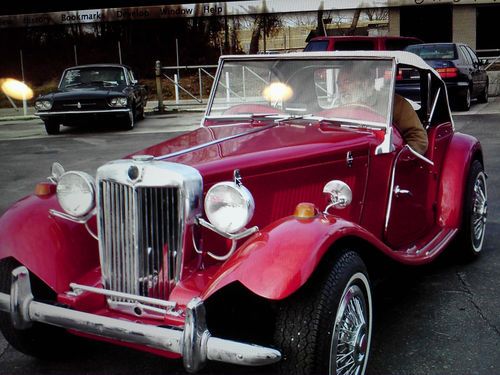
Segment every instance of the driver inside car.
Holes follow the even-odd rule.
[[[356,64],[343,67],[338,73],[337,82],[339,93],[335,105],[338,106],[354,106],[369,107],[376,111],[378,105],[375,81],[376,83],[375,71],[372,65],[366,65]],[[402,96],[395,94],[394,98],[393,113],[393,123],[400,133],[407,144],[418,153],[423,155],[427,151],[428,145],[427,133],[422,124],[416,112],[408,101]]]

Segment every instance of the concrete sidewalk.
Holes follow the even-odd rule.
[[[28,105],[25,115],[22,105],[17,108],[10,107],[8,108],[0,108],[0,121],[25,120],[29,120],[38,119],[39,117],[35,115],[36,111],[34,107]],[[202,112],[206,109],[207,102],[206,98],[203,103],[200,103],[195,100],[182,100],[177,103],[175,100],[167,100],[163,102],[164,108],[164,112],[181,111],[191,111]],[[145,108],[145,114],[150,115],[160,114],[158,111],[158,101],[154,100],[155,101],[148,101]]]

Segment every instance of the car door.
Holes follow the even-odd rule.
[[[464,46],[470,55],[473,62],[474,68],[474,84],[477,90],[476,93],[478,95],[484,91],[485,86],[487,83],[487,74],[484,68],[481,64],[477,56],[473,50],[469,46]]]
[[[483,89],[484,85],[484,82],[482,82],[479,66],[479,61],[474,53],[468,47],[464,45],[460,45],[461,50],[466,57],[469,63],[468,70],[470,74],[472,82],[472,91],[471,93],[473,97],[477,96]]]
[[[132,70],[129,69],[127,70],[130,84],[130,86],[132,89],[135,105],[136,103],[136,108],[139,110],[141,106],[145,105],[145,98],[144,87],[141,85],[139,85],[137,80],[136,80]]]
[[[435,211],[433,207],[437,191],[433,166],[432,162],[416,155],[408,146],[404,146],[397,154],[393,165],[392,180],[389,195],[389,202],[387,210],[385,235],[387,244],[396,249],[409,245],[428,233],[435,222]]]

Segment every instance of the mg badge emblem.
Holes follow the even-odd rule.
[[[77,108],[79,109],[83,108],[82,107],[80,102],[77,102]]]

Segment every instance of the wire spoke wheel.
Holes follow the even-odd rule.
[[[480,172],[477,176],[473,187],[471,221],[472,221],[471,230],[471,234],[472,244],[475,251],[480,251],[484,239],[485,229],[487,218],[487,212],[488,208],[487,203],[487,199],[486,178],[484,173]]]
[[[319,268],[304,287],[288,299],[283,301],[278,310],[274,337],[275,345],[282,351],[282,360],[275,366],[279,373],[289,375],[348,375],[364,375],[368,362],[371,337],[372,315],[372,300],[368,272],[362,259],[354,249],[340,248],[320,265]]]
[[[367,299],[372,299],[366,295],[359,283],[363,284],[367,283],[366,279],[362,273],[354,275],[344,291],[337,311],[330,350],[330,374],[354,375],[363,374],[365,369],[369,350],[371,330],[371,319]]]

